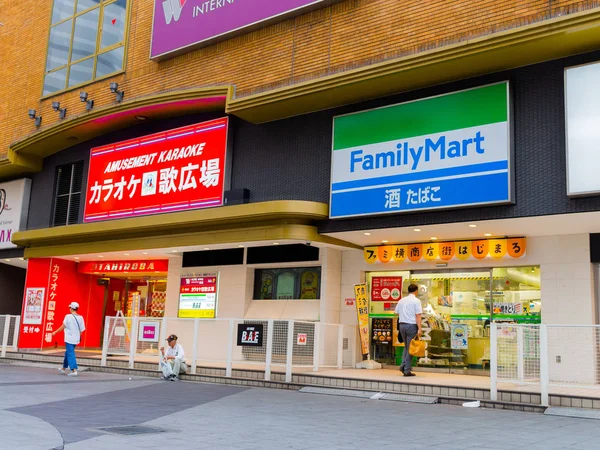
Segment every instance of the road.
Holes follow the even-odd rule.
[[[25,450],[58,449],[77,450],[116,449],[221,449],[225,450],[282,449],[432,449],[547,449],[600,448],[600,424],[597,420],[554,417],[541,414],[439,405],[427,405],[310,394],[279,390],[184,382],[168,382],[155,379],[88,372],[82,372],[77,379],[58,374],[56,368],[6,365],[0,363],[0,448]],[[147,431],[145,434],[117,434],[123,432]],[[115,427],[134,427],[119,431]]]

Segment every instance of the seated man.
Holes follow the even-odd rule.
[[[160,366],[163,373],[163,379],[174,381],[179,381],[179,375],[187,372],[187,366],[185,362],[185,356],[183,347],[177,343],[178,336],[172,334],[167,338],[168,346],[166,353],[164,346],[160,349],[162,356]]]

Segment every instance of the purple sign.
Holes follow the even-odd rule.
[[[295,13],[302,12],[307,9],[329,5],[337,0],[155,0],[154,15],[151,49],[151,58],[160,58],[174,52],[179,52],[210,43],[222,38],[234,32],[242,30],[248,31],[258,24],[273,19],[283,19]]]
[[[139,329],[139,333],[138,340],[142,342],[158,342],[159,332],[159,322],[140,322]]]

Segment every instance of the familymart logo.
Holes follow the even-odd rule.
[[[166,0],[162,3],[165,16],[166,25],[170,24],[173,19],[176,23],[179,20],[183,7],[187,0]]]

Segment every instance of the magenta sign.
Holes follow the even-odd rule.
[[[284,19],[290,16],[316,8],[328,5],[338,0],[154,0],[154,19],[150,57],[159,59],[217,41],[237,32],[246,32],[272,21]]]

